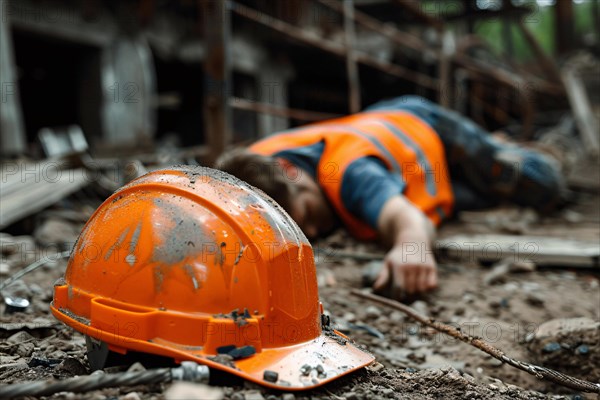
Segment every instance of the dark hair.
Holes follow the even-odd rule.
[[[286,176],[283,166],[276,158],[253,153],[244,148],[237,148],[225,152],[219,157],[215,163],[215,168],[231,174],[257,188],[263,191],[277,202],[287,211],[291,212],[291,201],[292,197],[295,192],[295,187]]]

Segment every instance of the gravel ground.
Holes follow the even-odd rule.
[[[145,399],[222,398],[242,400],[279,399],[440,399],[444,398],[497,399],[598,398],[594,396],[574,393],[543,381],[507,366],[474,348],[411,322],[403,314],[352,296],[349,290],[362,286],[362,275],[369,262],[331,256],[317,257],[317,265],[321,299],[335,326],[374,354],[378,363],[313,391],[288,393],[266,390],[257,385],[232,380],[213,387],[180,383],[106,389],[83,394],[64,392],[48,397],[54,399]],[[584,379],[600,382],[600,291],[597,271],[570,269],[540,269],[533,266],[520,266],[490,277],[490,268],[471,262],[440,260],[440,288],[429,296],[408,301],[418,311],[482,337],[512,357],[521,360],[540,363]],[[30,298],[31,304],[25,312],[8,314],[4,312],[0,318],[0,383],[5,384],[90,374],[84,338],[78,333],[58,323],[49,312],[48,305],[52,298],[52,283],[64,273],[66,260],[56,260],[12,285],[3,292]],[[440,232],[441,238],[458,232],[481,233],[517,231],[523,234],[563,237],[600,241],[600,223],[597,196],[584,196],[577,206],[557,217],[540,220],[532,210],[506,209],[477,215],[448,224]],[[33,236],[15,236],[0,234],[3,250],[0,277],[4,279],[42,255],[54,253],[58,248],[44,249],[39,243],[71,242],[82,225],[55,218],[51,227],[43,226]],[[382,252],[376,245],[355,242],[343,232],[338,232],[314,245],[356,252]],[[551,327],[544,337],[538,337],[541,325],[549,320],[583,318],[574,330],[565,333]],[[7,243],[19,243],[12,247]]]

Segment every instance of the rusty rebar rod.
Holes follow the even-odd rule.
[[[179,368],[165,368],[131,372],[109,374],[99,373],[62,380],[36,381],[0,386],[0,398],[10,399],[27,396],[47,396],[61,392],[81,393],[104,388],[123,386],[134,386],[144,384],[167,382],[174,380],[181,380],[195,382],[208,382],[209,368],[203,365],[199,365],[194,362],[184,361]]]
[[[594,393],[600,393],[600,383],[595,383],[573,377],[551,369],[534,365],[529,363],[513,359],[505,355],[503,351],[492,346],[478,337],[465,334],[451,326],[434,320],[417,312],[416,310],[397,301],[373,294],[373,293],[354,289],[350,292],[356,296],[393,308],[402,312],[414,320],[424,325],[432,328],[471,345],[493,357],[509,365],[535,376],[540,379],[544,379],[565,387],[583,392]]]

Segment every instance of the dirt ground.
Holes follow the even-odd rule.
[[[218,388],[215,396],[230,399],[344,399],[353,400],[386,398],[401,399],[521,399],[598,398],[594,395],[578,394],[550,384],[499,362],[476,349],[411,322],[402,313],[369,303],[351,295],[350,289],[362,287],[362,274],[369,261],[336,257],[334,252],[317,258],[320,297],[335,326],[374,354],[379,364],[342,378],[316,390],[291,394],[267,390],[253,384],[236,382]],[[530,362],[547,361],[555,354],[562,354],[558,362],[565,372],[596,382],[600,381],[600,345],[597,340],[600,329],[592,330],[592,342],[573,348],[562,343],[556,348],[546,345],[541,351],[532,344],[531,338],[541,324],[552,319],[583,317],[600,322],[600,288],[598,271],[570,268],[524,268],[489,279],[490,267],[479,265],[474,261],[459,261],[439,258],[440,288],[431,295],[408,302],[418,311],[482,337],[514,358]],[[0,318],[0,384],[6,384],[53,378],[61,379],[90,373],[83,336],[55,321],[47,308],[52,298],[52,285],[64,272],[66,260],[59,260],[28,275],[5,291],[31,298],[31,305],[26,312],[8,314],[4,312]],[[444,226],[438,235],[443,238],[458,233],[511,233],[579,239],[600,243],[600,223],[599,196],[581,193],[577,204],[561,214],[548,218],[540,218],[534,211],[511,208],[464,215]],[[83,394],[64,392],[48,397],[54,399],[117,399],[209,398],[215,394],[204,387],[187,388],[192,392],[175,392],[186,387],[170,384],[155,384],[142,386],[106,389]],[[2,280],[27,265],[44,251],[31,237],[2,234],[2,242],[17,241],[26,245],[18,248],[30,250],[3,254]],[[338,232],[314,245],[354,252],[376,253],[383,251],[375,245],[354,242],[343,232]],[[70,222],[54,230],[68,242],[72,240],[82,224]]]

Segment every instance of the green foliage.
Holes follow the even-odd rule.
[[[545,52],[550,55],[554,54],[555,46],[555,23],[554,6],[539,6],[535,0],[529,0],[528,4],[534,11],[528,15],[521,18],[524,24],[538,41]],[[485,39],[498,54],[508,52],[505,30],[501,19],[489,19],[475,24],[475,32]],[[574,4],[574,18],[576,42],[580,42],[583,35],[594,31],[593,2],[599,0],[583,0]],[[534,57],[533,53],[517,27],[511,24],[510,35],[513,45],[513,53],[516,61],[527,62]],[[555,0],[559,1],[570,1],[568,0]]]

